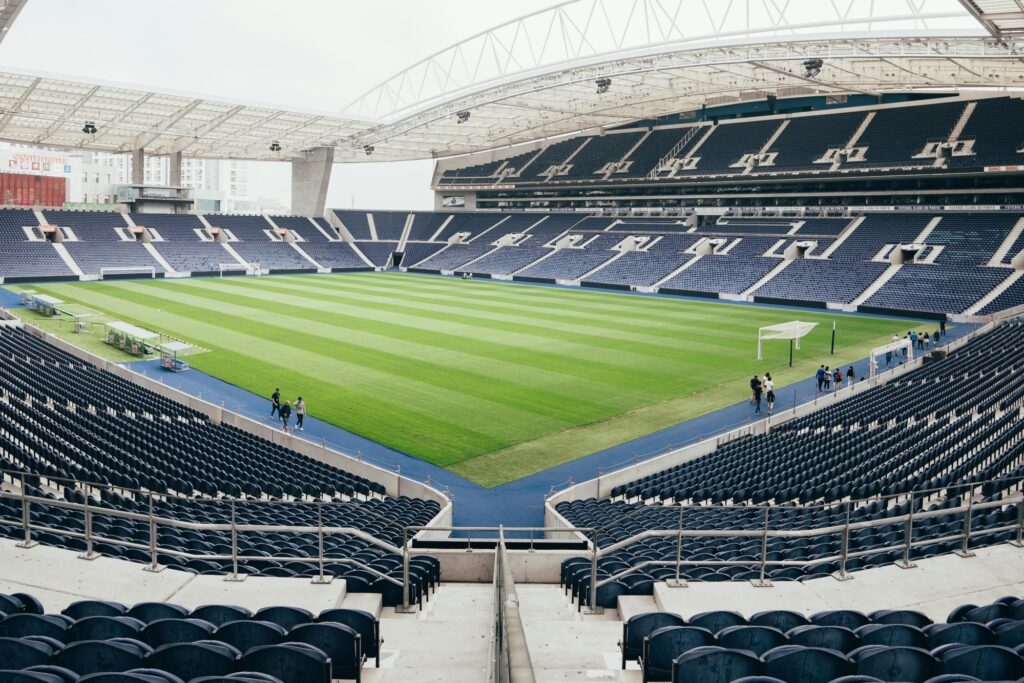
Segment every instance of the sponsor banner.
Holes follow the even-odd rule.
[[[80,163],[80,159],[56,152],[10,149],[0,149],[0,171],[7,173],[15,173],[70,178],[74,175]]]

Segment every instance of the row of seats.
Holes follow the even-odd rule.
[[[816,112],[781,118],[751,118],[659,128],[649,131],[623,130],[597,136],[589,135],[554,142],[538,152],[529,150],[506,159],[446,170],[439,178],[439,185],[514,183],[518,185],[636,181],[651,177],[668,179],[730,175],[833,173],[863,170],[931,169],[935,163],[934,144],[950,141],[959,122],[966,116],[966,124],[954,142],[969,143],[967,153],[951,157],[946,166],[961,169],[978,169],[988,166],[1021,164],[1024,140],[1019,132],[1007,128],[1008,123],[1024,115],[1024,101],[1016,97],[994,97],[969,103],[961,100],[883,106],[851,112]],[[678,147],[672,159],[688,161],[684,170],[660,170],[659,163]],[[863,152],[834,164],[834,152],[851,146]],[[748,158],[766,153],[758,164],[748,164]]]
[[[240,606],[211,604],[189,610],[173,603],[147,602],[129,606],[113,601],[84,600],[69,604],[60,614],[47,614],[38,600],[28,593],[0,594],[0,682],[74,683],[81,681],[116,683],[184,683],[189,681],[236,680],[257,676],[260,681],[284,683],[325,683],[338,679],[361,679],[361,670],[370,658],[379,668],[382,643],[378,617],[362,610],[338,608],[323,610],[318,616],[300,608],[284,606],[265,607],[254,612]]]
[[[807,683],[897,681],[916,683],[947,681],[1014,681],[1024,675],[1024,600],[1008,595],[995,603],[979,606],[968,604],[954,609],[945,623],[935,623],[922,612],[906,609],[886,609],[866,613],[854,610],[829,610],[807,616],[791,610],[773,610],[756,613],[747,618],[736,612],[720,610],[694,614],[688,620],[669,612],[651,612],[634,615],[624,622],[620,646],[623,670],[631,661],[639,662],[645,682],[702,683],[760,682]]]

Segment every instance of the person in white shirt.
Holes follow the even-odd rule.
[[[294,409],[297,417],[296,428],[300,431],[304,431],[303,425],[306,408],[305,404],[301,396],[299,396],[294,405]]]
[[[771,373],[765,373],[763,384],[767,405],[767,412],[770,416],[772,412],[775,399],[774,387],[774,383],[770,374]]]

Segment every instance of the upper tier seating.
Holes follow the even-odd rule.
[[[195,230],[202,230],[206,228],[198,216],[191,214],[145,214],[133,213],[129,215],[135,225],[153,229],[166,241],[196,241],[200,240]]]
[[[445,171],[438,182],[443,185],[464,183],[489,184],[583,183],[637,181],[647,178],[678,142],[686,141],[672,156],[677,159],[697,158],[696,165],[688,170],[677,170],[673,177],[664,172],[656,175],[666,181],[716,175],[801,174],[932,168],[936,157],[925,153],[928,144],[948,142],[968,103],[939,98],[934,101],[888,105],[854,111],[832,110],[791,114],[785,117],[727,120],[715,125],[706,121],[684,126],[656,128],[646,135],[637,131],[614,131],[602,136],[582,136],[558,141],[538,152],[526,151],[504,160]],[[957,140],[973,143],[973,153],[953,156],[948,163],[951,168],[979,168],[996,165],[1017,165],[1024,162],[1024,135],[1011,124],[1024,114],[1024,99],[1002,96],[980,99]],[[834,166],[828,151],[846,149],[852,141],[855,148],[867,147],[863,160],[845,160]],[[628,168],[607,176],[595,172],[609,162],[632,162]],[[746,154],[757,155],[764,149],[770,156],[751,169],[739,164]],[[571,167],[563,174],[548,178],[547,171],[567,163]],[[861,135],[855,140],[856,133],[867,122]],[[518,173],[506,175],[506,169],[515,169]]]
[[[375,266],[383,268],[391,266],[392,255],[397,247],[398,242],[357,242],[356,245],[359,249]]]
[[[725,443],[710,453],[613,488],[609,499],[562,501],[555,507],[573,526],[596,529],[600,547],[623,542],[646,530],[677,530],[680,517],[678,504],[687,503],[682,517],[685,530],[754,530],[749,536],[687,537],[682,538],[683,578],[700,582],[757,579],[765,517],[771,529],[816,529],[845,523],[848,508],[850,522],[882,521],[879,525],[851,531],[846,571],[892,563],[902,556],[906,523],[883,521],[915,511],[940,511],[939,515],[915,520],[911,558],[927,557],[961,548],[962,514],[940,514],[967,501],[998,503],[1008,491],[1020,492],[1024,476],[1024,422],[1019,417],[1024,401],[1024,388],[1012,381],[994,385],[993,378],[1011,377],[1024,368],[1024,321],[1009,322],[938,361],[828,407],[776,426],[769,435],[747,436]],[[824,533],[801,538],[771,537],[767,541],[766,570],[771,580],[793,580],[827,575],[840,569],[841,533]],[[673,533],[634,542],[599,559],[600,578],[651,559],[666,562],[629,575],[624,592],[645,591],[643,581],[674,576],[678,537]],[[971,519],[971,546],[998,543],[1015,538],[1017,503],[977,511]],[[587,595],[591,558],[563,563],[563,579],[573,587],[573,596]],[[736,562],[730,566],[702,565],[700,560]]]
[[[38,599],[28,593],[0,594],[0,680],[22,683],[74,683],[80,680],[131,683],[169,683],[189,681],[260,681],[264,683],[329,683],[334,680],[360,680],[360,670],[372,659],[379,668],[382,639],[378,617],[364,610],[332,608],[315,615],[305,609],[287,606],[270,606],[254,611],[232,605],[206,604],[191,610],[173,603],[146,602],[128,606],[115,601],[83,600],[71,603],[59,614],[46,613]]]
[[[301,236],[305,243],[327,243],[332,238],[337,238],[337,232],[325,223],[323,219],[311,219],[306,217],[292,216],[274,216],[273,220],[278,227],[292,231]],[[319,229],[311,222],[314,220],[319,225]]]
[[[715,610],[683,616],[667,612],[645,612],[626,619],[620,644],[623,670],[628,661],[638,661],[645,681],[719,683],[742,682],[825,683],[864,683],[880,681],[933,682],[1015,680],[1024,674],[1024,598],[1006,596],[993,603],[981,606],[966,604],[953,609],[944,623],[936,623],[922,612],[904,609],[820,611],[809,615],[786,609],[768,610],[745,616],[733,611]]]
[[[332,211],[355,240],[370,240],[372,237],[370,230],[367,212],[353,210],[349,211],[336,209]]]
[[[397,211],[374,211],[372,215],[374,222],[377,240],[382,241],[393,241],[397,243],[401,238],[409,213]]]
[[[79,240],[94,242],[116,242],[122,240],[114,228],[129,228],[128,224],[122,215],[115,212],[46,210],[43,214],[49,224],[64,228],[70,228]]]
[[[413,221],[408,239],[410,241],[429,241],[452,216],[451,214],[429,212],[431,213],[413,213]]]
[[[149,497],[138,489],[152,492],[156,515],[207,523],[222,523],[229,508],[217,496],[233,497],[239,522],[257,525],[315,525],[317,512],[313,507],[273,501],[325,500],[322,513],[326,525],[356,528],[394,546],[402,545],[402,526],[426,524],[440,511],[437,502],[386,496],[384,486],[230,426],[212,422],[199,412],[89,365],[23,331],[0,329],[0,385],[11,399],[0,403],[0,469],[24,473],[26,483],[38,496],[82,502],[84,495],[99,495],[89,505],[114,510],[145,512]],[[149,555],[119,543],[148,543],[148,523],[96,514],[93,518],[105,540],[96,546],[99,553],[144,563]],[[363,552],[372,567],[388,574],[401,569],[387,550],[355,537],[334,534],[324,540],[333,573],[353,573],[345,559]],[[80,550],[83,540],[64,533],[82,529],[82,512],[36,503],[32,521],[48,528],[33,535],[41,542]],[[316,557],[316,534],[241,533],[239,545],[259,555]],[[161,527],[160,547],[221,556],[231,533],[204,531],[201,542],[189,530]],[[266,561],[245,561],[246,572],[276,575],[306,575],[315,570],[313,563]],[[21,505],[10,499],[0,499],[0,534],[20,538]],[[186,560],[163,554],[160,563],[191,571],[223,573],[231,564],[210,560]],[[373,574],[356,573],[348,590],[375,586],[389,592],[390,600],[400,599]],[[6,474],[0,480],[21,483],[20,475]],[[93,482],[95,487],[78,489],[74,482]]]
[[[219,214],[206,216],[207,221],[214,227],[228,229],[239,241],[246,242],[266,243],[272,240],[267,231],[273,232],[273,225],[262,215],[245,215]]]

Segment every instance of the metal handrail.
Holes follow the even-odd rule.
[[[323,538],[327,535],[344,534],[353,536],[395,555],[402,554],[402,549],[356,528],[348,527],[305,526],[239,524],[235,522],[235,499],[229,500],[231,523],[198,523],[157,516],[154,511],[155,494],[149,493],[147,514],[102,507],[102,515],[129,520],[147,522],[149,527],[149,540],[148,544],[96,535],[93,530],[93,517],[97,507],[88,503],[80,503],[27,495],[25,479],[32,473],[21,473],[21,490],[17,492],[0,489],[0,498],[21,501],[24,539],[19,545],[28,549],[37,544],[32,539],[32,531],[47,532],[84,540],[86,545],[85,559],[95,558],[93,547],[97,541],[150,552],[149,571],[160,571],[158,560],[160,554],[190,560],[230,561],[233,568],[228,580],[240,581],[237,564],[241,561],[308,562],[315,560],[319,568],[318,582],[326,582],[324,567],[326,562],[351,564],[395,585],[402,586],[402,582],[360,562],[349,558],[331,557],[324,549]],[[319,537],[317,558],[306,556],[252,556],[238,553],[238,532],[315,533]],[[158,526],[205,531],[229,531],[231,535],[230,555],[195,553],[159,547],[157,531]],[[83,511],[84,529],[80,532],[31,523],[31,508],[32,504]],[[318,506],[318,519],[322,519],[322,507],[328,503],[313,503]]]

